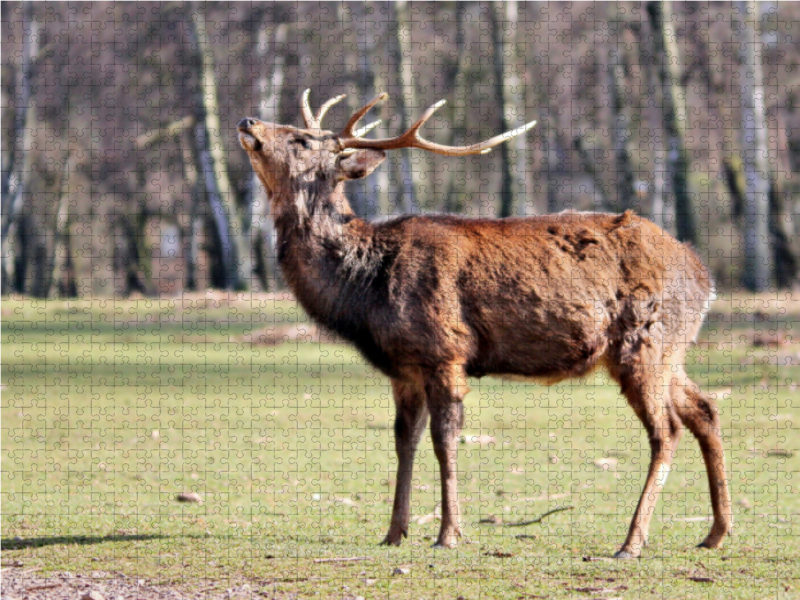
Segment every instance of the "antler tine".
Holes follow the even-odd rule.
[[[526,132],[536,125],[538,121],[534,120],[512,130],[493,137],[486,141],[463,147],[451,147],[443,146],[446,148],[451,148],[459,153],[454,152],[449,154],[455,156],[477,154],[488,154],[493,148],[502,143],[510,140]],[[437,145],[426,141],[426,143],[437,146]]]
[[[322,120],[329,109],[334,105],[339,102],[346,97],[345,93],[337,96],[330,99],[321,106],[315,118],[316,122],[318,128],[322,128],[321,127]]]
[[[322,105],[316,115],[314,115],[309,102],[310,89],[306,89],[302,94],[301,113],[307,129],[321,129],[322,120],[329,109],[334,105],[346,97],[344,94],[331,98]]]
[[[382,122],[381,118],[358,129],[354,131],[354,137],[360,138],[366,135],[370,131],[376,128]]]
[[[528,131],[535,125],[536,120],[507,132],[500,134],[482,142],[466,146],[448,146],[431,142],[419,136],[419,130],[441,106],[445,105],[445,100],[441,100],[426,110],[422,117],[417,121],[404,133],[396,137],[372,140],[361,137],[361,130],[353,132],[352,128],[369,109],[378,101],[379,97],[352,116],[339,138],[339,142],[342,149],[370,149],[387,150],[405,148],[417,148],[447,156],[463,156],[488,153],[496,146]]]
[[[370,109],[380,102],[388,98],[388,94],[384,92],[376,96],[372,101],[371,101],[352,115],[339,137],[347,139],[352,138],[356,138],[360,137],[352,130],[355,126],[367,113]]]
[[[446,104],[446,100],[442,99],[427,109],[420,119],[413,124],[406,134],[401,137],[411,134],[416,139],[422,140],[418,134],[419,129],[424,125],[437,110]]]
[[[310,89],[306,89],[301,96],[301,113],[307,129],[314,129],[319,127],[314,116],[311,108],[309,102]]]

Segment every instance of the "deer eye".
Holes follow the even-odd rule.
[[[292,142],[298,144],[307,150],[311,148],[310,144],[307,139],[303,138],[296,138],[292,140]]]

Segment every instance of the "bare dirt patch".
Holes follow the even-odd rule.
[[[2,600],[78,600],[84,598],[94,600],[155,600],[198,599],[209,600],[282,597],[280,593],[262,585],[246,583],[231,585],[223,580],[208,580],[177,582],[168,582],[144,578],[128,577],[123,574],[98,571],[87,574],[75,574],[68,572],[59,572],[45,576],[24,568],[5,568],[0,576],[2,584]]]

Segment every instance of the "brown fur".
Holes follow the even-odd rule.
[[[373,226],[354,216],[343,193],[344,180],[368,175],[385,158],[384,152],[368,150],[342,157],[333,134],[242,120],[239,139],[271,196],[279,240],[279,260],[289,285],[312,318],[356,346],[368,360],[391,378],[397,410],[395,429],[399,466],[393,515],[385,543],[397,545],[407,533],[414,452],[430,415],[432,441],[441,471],[443,506],[438,545],[453,546],[461,534],[457,496],[456,444],[462,425],[467,376],[495,375],[534,378],[547,382],[584,375],[599,365],[606,366],[648,432],[652,455],[644,490],[619,557],[638,556],[646,541],[650,518],[684,424],[699,440],[709,475],[714,524],[703,546],[718,547],[732,527],[718,412],[712,400],[687,377],[683,367],[687,348],[696,338],[714,290],[707,270],[691,250],[651,223],[628,212],[621,215],[568,213],[538,217],[496,220],[438,216],[402,217]]]

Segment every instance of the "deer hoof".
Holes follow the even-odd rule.
[[[394,534],[393,532],[388,533],[380,545],[387,546],[400,546],[404,537],[408,537],[407,531],[402,531],[398,534]]]
[[[726,535],[731,535],[731,527],[721,527],[719,528],[712,528],[711,532],[707,536],[697,547],[700,548],[712,549],[719,548],[723,545]]]
[[[444,548],[451,549],[456,547],[459,539],[461,536],[461,531],[459,530],[453,533],[441,534],[435,544],[431,547],[437,549],[440,548]]]

